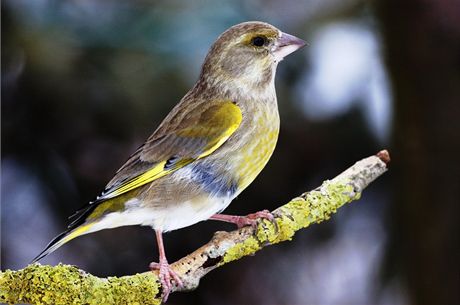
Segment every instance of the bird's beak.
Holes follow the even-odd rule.
[[[286,56],[299,49],[300,48],[304,47],[307,43],[305,41],[299,38],[289,34],[282,32],[281,32],[280,36],[272,52],[272,53],[275,58],[276,62],[280,62]]]

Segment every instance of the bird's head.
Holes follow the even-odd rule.
[[[207,55],[202,69],[201,78],[205,78],[209,82],[216,85],[223,82],[242,87],[255,88],[261,88],[273,83],[275,73],[277,65],[284,57],[305,45],[305,41],[291,35],[284,33],[275,27],[269,24],[261,22],[246,22],[233,26],[220,35],[211,48]]]

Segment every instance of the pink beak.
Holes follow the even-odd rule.
[[[279,62],[286,56],[299,49],[305,46],[307,43],[303,40],[299,38],[289,34],[282,32],[281,31],[281,36],[279,37],[276,45],[272,52],[274,56],[276,61]]]

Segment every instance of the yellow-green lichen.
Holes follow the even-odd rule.
[[[258,226],[256,234],[236,244],[227,250],[221,264],[236,260],[244,256],[251,255],[258,251],[266,244],[272,244],[287,240],[291,240],[296,231],[306,227],[313,223],[317,223],[329,219],[331,214],[335,213],[339,207],[351,201],[359,198],[359,194],[353,193],[353,187],[345,181],[335,182],[325,181],[319,189],[308,193],[302,197],[295,198],[274,212],[275,216],[276,226],[271,222],[267,220],[263,220]]]
[[[258,241],[263,244],[270,244],[275,243],[275,242],[278,238],[279,234],[280,220],[275,218],[274,222],[275,220],[276,225],[271,221],[264,219],[258,227],[257,229],[256,236]]]
[[[310,223],[309,216],[311,212],[310,208],[307,202],[302,198],[295,198],[288,203],[284,206],[280,208],[281,220],[279,225],[280,229],[279,235],[276,242],[279,242],[287,240],[291,240],[296,231],[302,228],[307,227]]]
[[[353,192],[353,187],[345,181],[335,182],[325,181],[319,189],[308,193],[302,197],[295,198],[274,212],[277,217],[275,218],[276,226],[268,220],[263,220],[258,226],[256,234],[228,249],[223,259],[222,264],[235,260],[247,255],[251,255],[262,248],[265,244],[272,244],[287,240],[291,240],[296,231],[306,227],[313,223],[317,223],[329,219],[331,214],[335,213],[339,207],[351,201],[359,198],[360,194]]]
[[[20,303],[65,305],[72,304],[161,304],[161,299],[154,299],[159,290],[156,275],[147,273],[117,278],[101,279],[81,271],[75,267],[67,265],[45,266],[34,264],[17,271],[6,270],[0,274],[0,302],[12,304]]]
[[[242,242],[236,244],[232,247],[227,250],[225,254],[221,263],[221,265],[238,259],[242,257],[251,255],[261,249],[261,247],[258,241],[255,237],[251,236]]]
[[[306,198],[305,199],[311,211],[309,216],[310,222],[319,223],[330,218],[330,215],[336,212],[338,208],[345,204],[354,200],[359,199],[360,194],[353,191],[353,186],[346,181],[335,182],[329,181],[325,181],[319,190],[312,191],[306,194]]]

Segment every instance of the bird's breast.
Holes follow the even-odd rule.
[[[243,121],[234,138],[228,143],[230,152],[226,164],[226,170],[232,175],[234,180],[237,181],[238,189],[235,196],[245,189],[253,181],[266,165],[274,150],[277,142],[280,124],[278,110],[275,99],[274,103],[252,104],[253,108],[243,109]]]

